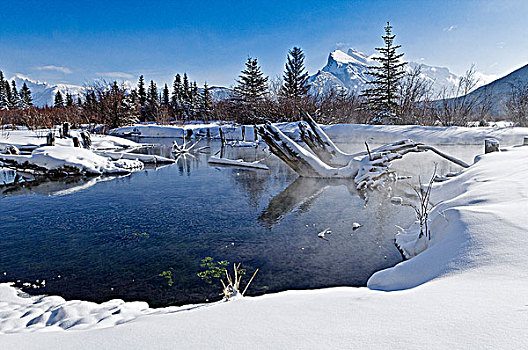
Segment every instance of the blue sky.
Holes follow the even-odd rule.
[[[307,68],[311,74],[323,67],[331,49],[353,47],[370,54],[380,43],[384,24],[390,19],[406,59],[447,67],[459,75],[474,63],[478,71],[488,74],[503,75],[526,64],[528,55],[528,2],[519,0],[503,1],[241,1],[101,1],[22,1],[2,0],[0,4],[0,69],[9,77],[17,73],[53,83],[82,84],[99,77],[135,81],[140,73],[160,83],[171,83],[175,73],[186,72],[201,85],[206,81],[211,85],[231,86],[241,70],[248,55],[258,57],[264,72],[272,76],[281,74],[288,50],[296,44],[305,50]]]

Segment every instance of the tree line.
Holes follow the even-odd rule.
[[[137,86],[130,88],[116,82],[97,81],[84,88],[84,96],[56,93],[53,107],[33,108],[31,93],[26,84],[18,92],[14,81],[9,84],[0,70],[0,116],[2,122],[32,126],[48,126],[64,121],[80,124],[103,124],[111,128],[141,122],[153,122],[164,124],[178,122],[220,120],[251,124],[267,121],[299,121],[299,109],[303,109],[315,116],[317,121],[323,123],[419,124],[424,125],[466,125],[471,120],[482,120],[490,117],[492,103],[486,91],[476,97],[467,95],[477,84],[474,68],[470,68],[453,89],[445,89],[438,95],[434,95],[431,82],[422,75],[420,66],[405,71],[406,62],[402,58],[404,54],[397,52],[402,46],[393,44],[396,36],[392,32],[392,27],[388,21],[382,36],[384,46],[376,48],[379,55],[373,58],[380,64],[369,68],[368,74],[373,78],[362,92],[339,87],[329,89],[320,94],[310,93],[309,77],[304,64],[305,56],[302,48],[294,47],[288,52],[283,74],[271,79],[263,73],[256,57],[248,57],[229,98],[213,100],[211,90],[206,82],[200,89],[195,81],[191,82],[187,74],[176,74],[170,90],[166,83],[160,89],[152,79],[147,85],[143,75],[139,77]],[[508,115],[519,125],[528,125],[528,86],[514,85],[505,107]]]

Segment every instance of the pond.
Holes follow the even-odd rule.
[[[146,301],[153,306],[178,305],[219,299],[219,284],[208,285],[196,275],[201,271],[200,260],[205,257],[242,263],[250,275],[258,267],[259,272],[247,294],[255,295],[291,289],[320,288],[334,286],[363,286],[374,272],[394,265],[402,259],[393,242],[396,226],[406,227],[414,221],[414,211],[409,207],[391,205],[390,198],[397,195],[412,200],[412,185],[418,185],[418,175],[424,183],[430,178],[436,161],[440,175],[461,169],[431,154],[412,154],[393,164],[399,174],[413,177],[386,184],[385,189],[358,193],[352,181],[333,181],[301,178],[263,148],[225,148],[225,158],[251,160],[263,159],[270,171],[208,165],[207,159],[221,147],[217,141],[202,141],[200,146],[210,146],[208,153],[199,152],[179,159],[176,164],[159,168],[150,168],[122,177],[71,179],[43,183],[23,188],[3,191],[0,201],[0,281],[17,281],[21,284],[45,280],[45,286],[24,288],[28,293],[60,295],[68,299],[82,299],[100,302],[115,298]],[[469,162],[482,150],[480,146],[438,147]],[[159,144],[144,151],[171,157],[169,139],[143,139],[142,142]],[[363,150],[363,144],[339,145],[350,152]],[[318,237],[318,233],[328,228],[333,232],[324,240]],[[164,271],[171,271],[172,286],[167,278],[158,275]],[[355,221],[363,226],[353,231]]]

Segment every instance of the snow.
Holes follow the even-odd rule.
[[[321,125],[322,128],[334,142],[350,143],[357,142],[362,143],[366,141],[378,144],[392,143],[404,139],[411,139],[416,142],[439,145],[446,144],[465,145],[484,144],[484,140],[491,137],[500,141],[503,146],[509,145],[522,144],[524,136],[528,136],[528,128],[512,127],[501,127],[502,123],[495,127],[432,127],[412,125],[380,125],[346,124]],[[155,125],[156,124],[130,126],[118,128],[111,131],[113,135],[124,135],[133,131],[139,133],[134,136],[149,138],[154,137],[181,138],[184,130],[193,129],[193,138],[200,136],[205,136],[208,128],[212,138],[219,138],[219,127],[223,129],[228,139],[241,139],[241,126],[223,125],[216,123],[179,126]],[[296,122],[284,122],[273,124],[292,139],[299,140],[299,129]],[[253,141],[253,126],[245,126],[246,130],[245,134],[248,141]]]
[[[192,130],[192,138],[207,137],[207,130],[211,138],[219,139],[220,135],[219,128],[223,131],[227,140],[240,140],[242,137],[242,125],[222,124],[218,122],[211,122],[213,123],[201,124],[171,125],[139,124],[117,128],[110,131],[110,135],[121,136],[131,136],[143,138],[182,138],[184,134],[187,138],[187,132]],[[247,141],[253,141],[254,136],[253,125],[245,125],[245,137]]]
[[[28,164],[49,170],[61,170],[76,169],[79,173],[96,175],[105,174],[117,174],[128,173],[135,170],[139,170],[143,168],[143,163],[137,160],[121,159],[115,161],[105,157],[100,156],[89,150],[75,147],[59,146],[46,146],[35,149],[30,155],[0,155],[0,161],[9,162],[13,162],[21,166]]]
[[[0,133],[0,152],[8,145],[14,145],[21,149],[32,149],[46,144],[46,135],[51,131],[48,129],[40,129],[35,131],[25,130],[2,130]],[[107,135],[97,135],[91,134],[92,148],[109,150],[139,147],[138,143],[118,137]],[[68,146],[73,147],[73,142],[71,138],[60,138],[56,137],[55,142],[57,146]],[[81,139],[77,134],[77,131],[72,131],[72,136],[77,136]]]
[[[321,125],[322,128],[334,142],[345,142],[349,143],[358,142],[362,143],[366,141],[378,144],[392,143],[404,139],[411,139],[416,142],[435,145],[467,145],[484,144],[485,138],[494,138],[500,141],[501,146],[506,146],[522,144],[524,136],[528,136],[528,128],[514,127],[435,127],[412,125],[375,125],[353,124],[336,124],[334,125]],[[295,139],[299,139],[298,128],[296,123],[280,123],[276,125],[287,135]]]
[[[248,162],[241,160],[243,159],[239,159],[233,160],[235,159],[220,158],[213,156],[211,156],[208,161],[210,164],[221,165],[234,166],[252,168],[265,170],[269,170],[268,166],[259,162],[259,161],[252,162]]]
[[[66,301],[56,296],[24,298],[16,294],[16,290],[6,284],[0,285],[0,333],[16,333],[0,335],[0,347],[7,349],[16,348],[48,349],[63,348],[101,349],[156,348],[163,349],[184,348],[223,348],[236,349],[259,348],[337,348],[402,349],[443,348],[456,349],[481,348],[528,348],[528,294],[527,216],[528,200],[528,147],[512,147],[478,157],[477,162],[457,176],[433,186],[432,203],[441,202],[431,214],[431,241],[419,240],[417,228],[413,225],[396,238],[411,259],[374,274],[365,288],[343,287],[301,291],[290,291],[258,297],[245,297],[225,303],[151,309],[144,303],[127,303],[117,300],[99,304],[82,301]],[[447,137],[426,128],[414,129],[410,127],[398,130],[424,137],[439,137],[439,142],[464,136],[473,141],[482,135],[469,132],[480,128],[446,130]],[[391,130],[393,138],[402,139],[397,129],[370,129],[371,134],[388,138]],[[523,131],[508,129],[498,136],[513,142]],[[354,126],[334,131],[344,137],[344,131],[356,132]],[[331,271],[332,256],[322,268]]]

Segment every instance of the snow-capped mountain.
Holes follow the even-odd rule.
[[[215,86],[211,86],[209,92],[210,90],[210,95],[212,100],[216,102],[232,98],[234,97],[234,92],[232,89],[225,87]]]
[[[18,74],[8,80],[14,80],[19,91],[25,82],[31,92],[34,106],[53,106],[55,96],[58,90],[65,97],[66,92],[72,94],[74,98],[83,95],[83,87],[75,85],[65,84],[60,84],[52,85],[42,81],[34,80],[26,76]]]
[[[311,86],[311,93],[320,94],[325,92],[332,88],[337,89],[345,88],[349,90],[360,92],[366,87],[368,81],[372,81],[372,77],[367,74],[369,66],[379,65],[379,63],[371,58],[373,57],[351,48],[346,53],[341,50],[332,51],[329,55],[327,63],[322,69],[308,79]],[[422,77],[432,82],[433,93],[436,97],[444,88],[450,89],[457,84],[459,77],[452,73],[447,68],[441,67],[436,67],[414,62],[410,62],[404,68],[409,71],[421,65]]]

